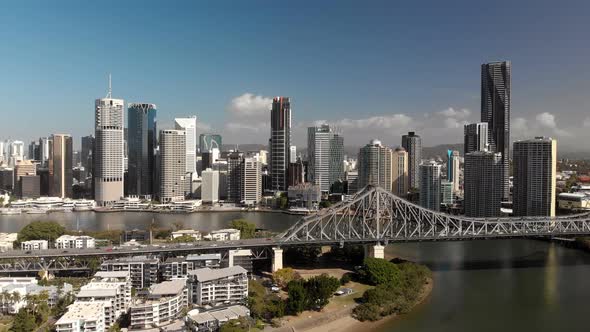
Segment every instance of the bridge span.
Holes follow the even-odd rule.
[[[429,210],[400,198],[381,188],[369,186],[361,190],[349,200],[304,217],[286,231],[273,238],[249,239],[234,241],[212,242],[206,241],[182,244],[151,245],[129,248],[105,248],[74,250],[53,249],[41,251],[28,252],[17,250],[0,253],[0,273],[19,272],[73,270],[87,269],[98,259],[102,261],[111,258],[141,255],[156,255],[164,257],[194,253],[205,253],[218,252],[225,256],[232,250],[241,249],[251,249],[255,260],[273,258],[273,271],[282,267],[282,248],[293,246],[362,244],[369,245],[367,253],[377,257],[383,257],[383,245],[399,242],[474,240],[481,239],[536,237],[555,237],[590,236],[590,213],[556,217],[469,218],[462,216],[450,215]]]

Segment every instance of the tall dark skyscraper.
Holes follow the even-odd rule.
[[[507,61],[483,64],[481,67],[481,121],[488,123],[489,141],[490,145],[489,149],[493,152],[502,153],[503,175],[502,184],[503,200],[509,200],[509,169],[510,147],[510,115],[511,93],[511,63]]]
[[[415,134],[415,132],[408,132],[408,134],[402,136],[402,147],[407,151],[408,155],[408,181],[410,188],[419,188],[420,184],[419,167],[421,163],[422,144],[421,137]]]
[[[497,217],[501,215],[501,211],[502,189],[501,185],[503,173],[503,167],[500,153],[495,153],[487,151],[474,151],[465,154],[464,175],[464,201],[465,215],[469,217]]]
[[[290,98],[286,97],[274,97],[271,112],[271,133],[269,142],[270,158],[271,190],[276,191],[286,191],[288,182],[288,167],[290,162],[291,130],[291,117]]]
[[[91,135],[87,136],[83,136],[81,139],[81,164],[89,175],[92,174],[92,167],[93,163],[92,158],[94,146],[94,137]]]
[[[72,136],[65,134],[56,134],[52,136],[52,146],[49,161],[49,176],[50,180],[49,185],[49,191],[51,196],[66,198],[72,198],[73,171],[72,168],[73,153],[72,142]]]
[[[488,149],[488,126],[487,122],[476,123],[468,124],[464,126],[464,155],[472,152],[479,151],[484,151]]]
[[[131,103],[128,109],[128,176],[128,193],[132,195],[153,195],[155,192],[154,182],[155,166],[156,130],[156,105],[152,104],[138,103]]]

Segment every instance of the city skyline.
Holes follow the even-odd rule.
[[[114,14],[97,28],[80,23],[93,13],[94,4],[18,6],[3,5],[11,15],[3,21],[14,28],[3,31],[14,43],[3,56],[7,66],[1,86],[10,98],[5,107],[13,111],[5,118],[8,123],[31,122],[26,131],[16,126],[2,126],[3,137],[30,141],[54,132],[69,132],[74,138],[75,147],[79,146],[79,137],[92,134],[92,101],[105,95],[107,73],[113,72],[113,96],[131,102],[154,102],[160,106],[160,128],[173,128],[173,118],[193,114],[199,117],[198,132],[216,132],[222,134],[228,143],[244,142],[264,144],[269,124],[259,120],[267,118],[272,96],[290,95],[293,105],[293,141],[296,146],[305,146],[306,128],[324,121],[341,129],[348,145],[362,146],[370,135],[393,147],[399,144],[397,137],[406,131],[415,131],[423,135],[425,147],[438,143],[460,143],[463,135],[455,129],[478,120],[480,110],[478,73],[480,64],[496,60],[510,60],[514,65],[512,115],[513,141],[546,134],[560,140],[560,151],[587,149],[575,145],[575,137],[584,134],[590,123],[587,117],[584,91],[590,88],[584,79],[588,66],[580,60],[590,55],[590,51],[582,47],[585,38],[579,26],[586,23],[577,14],[582,8],[550,8],[542,4],[534,7],[511,5],[511,15],[501,17],[506,21],[493,36],[491,29],[478,24],[482,19],[492,21],[504,14],[500,6],[479,14],[466,2],[443,8],[432,6],[397,8],[387,2],[372,2],[365,6],[343,3],[331,13],[298,13],[298,4],[233,5],[231,11],[223,4],[209,4],[208,9],[187,2],[170,9],[149,2],[144,6],[109,4]],[[124,17],[131,9],[146,17],[161,17],[162,27],[134,28]],[[288,51],[277,58],[267,51],[277,36],[289,36]],[[106,35],[110,43],[120,45],[121,52],[96,56],[94,51]],[[552,13],[553,21],[532,27],[533,16]],[[286,25],[271,14],[285,8],[292,12]],[[26,28],[18,18],[33,15],[39,16],[34,25]],[[357,32],[347,20],[367,26],[368,33]],[[271,74],[280,68],[289,79],[277,81]],[[325,31],[317,28],[324,22],[334,23],[333,27]],[[213,18],[225,15],[233,24],[221,23]],[[534,51],[548,43],[556,46],[545,52]],[[408,24],[423,25],[403,34]],[[393,19],[366,20],[372,15],[382,19],[384,14]],[[464,19],[463,25],[452,25],[457,18]],[[61,102],[65,90],[68,95],[68,103]],[[69,25],[77,25],[81,28],[73,33]],[[158,76],[158,80],[147,80],[145,75]],[[240,16],[262,23],[252,24]],[[145,50],[163,50],[154,55]],[[174,23],[163,13],[176,17]],[[240,49],[239,57],[231,54]],[[33,54],[44,54],[42,60]]]

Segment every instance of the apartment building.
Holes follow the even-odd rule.
[[[95,248],[95,239],[89,236],[82,236],[62,235],[56,239],[55,244],[56,249],[78,249]]]
[[[159,259],[155,257],[139,256],[135,256],[131,257],[121,258],[103,262],[100,269],[102,271],[130,271],[131,285],[136,289],[141,289],[149,287],[153,284],[156,284],[158,280],[158,271],[160,263]]]
[[[248,294],[248,285],[247,270],[240,266],[233,266],[228,268],[216,269],[204,268],[189,272],[189,296],[192,303],[200,306],[209,305],[214,305],[218,303],[228,301],[232,303],[240,302],[247,298]]]
[[[188,293],[186,285],[186,279],[178,279],[151,285],[148,296],[137,300],[130,306],[130,315],[131,319],[130,328],[134,329],[151,328],[155,326],[161,326],[171,322],[178,318],[184,308],[188,307]]]
[[[21,242],[21,250],[33,251],[36,250],[47,250],[48,248],[48,241],[46,240],[31,240],[27,241]]]
[[[55,328],[57,332],[103,332],[107,331],[107,327],[105,324],[105,308],[109,306],[111,302],[105,301],[97,301],[95,302],[75,302],[68,307],[68,311],[55,323]]]

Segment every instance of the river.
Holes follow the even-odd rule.
[[[434,288],[428,300],[410,313],[387,323],[379,332],[447,331],[451,332],[474,331],[491,331],[495,332],[524,331],[590,331],[590,254],[551,243],[532,240],[479,240],[481,241],[411,243],[391,245],[387,247],[388,254],[428,265],[433,270]],[[207,231],[223,228],[233,219],[242,218],[252,221],[259,227],[274,231],[283,231],[301,217],[276,213],[250,212],[229,212],[184,214],[130,213],[103,213],[81,212],[77,213],[56,213],[48,215],[28,215],[0,216],[0,232],[16,232],[25,225],[36,220],[55,220],[70,229],[96,230],[119,229],[146,229],[152,221],[158,227],[173,227],[175,223],[182,223],[184,227]]]

